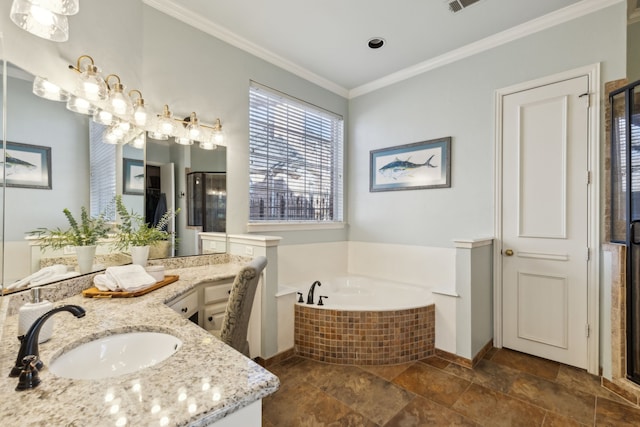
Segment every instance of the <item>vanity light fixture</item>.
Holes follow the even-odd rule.
[[[93,120],[94,122],[108,126],[112,125],[114,122],[114,117],[112,113],[106,110],[101,109],[97,109],[94,113],[93,116]]]
[[[186,128],[187,134],[190,139],[195,140],[199,140],[202,133],[202,131],[199,124],[198,125],[198,120],[195,112],[192,112],[189,118],[184,120],[189,122]]]
[[[93,58],[87,55],[82,55],[77,60],[77,64],[75,67],[69,64],[69,68],[79,72],[80,74],[77,80],[76,89],[76,95],[91,101],[106,100],[108,96],[108,88],[106,83],[98,73],[98,68],[95,66]],[[83,59],[89,61],[83,69],[82,65]]]
[[[176,131],[174,122],[171,111],[169,109],[168,105],[165,104],[163,108],[163,112],[159,115],[157,132],[164,135],[172,135]]]
[[[58,86],[50,82],[45,78],[40,77],[36,76],[33,83],[33,93],[38,96],[47,99],[55,101],[67,101],[69,98],[69,93],[63,90]]]
[[[199,142],[199,146],[201,149],[208,150],[215,150],[217,147],[217,145],[210,141],[201,141]]]
[[[215,123],[213,127],[212,128],[212,137],[211,142],[217,145],[221,145],[224,141],[224,134],[222,128],[221,122],[219,118],[217,118]]]
[[[149,131],[148,134],[149,137],[155,140],[162,141],[168,140],[168,135],[155,131]]]
[[[95,107],[87,100],[83,98],[71,95],[66,105],[67,109],[71,111],[79,113],[88,115],[92,115],[95,111]]]
[[[144,131],[139,133],[138,134],[129,144],[134,148],[139,149],[143,149],[145,145],[146,141],[146,134]]]
[[[124,85],[122,84],[119,76],[115,74],[111,74],[106,77],[105,81],[109,90],[109,103],[116,114],[120,116],[127,116],[133,114],[133,106],[131,101],[128,96],[124,92]],[[115,79],[117,82],[109,82]]]
[[[133,99],[132,95],[136,95],[138,96],[133,103],[133,114],[134,122],[139,126],[145,126],[148,118],[148,114],[146,108],[144,104],[144,100],[140,91],[135,89],[129,91],[129,98]]]
[[[67,15],[71,15],[77,13],[78,9],[78,0],[13,0],[10,15],[11,20],[21,28],[32,34],[45,39],[57,42],[63,42],[68,40],[69,34],[69,29]]]
[[[180,145],[193,145],[194,141],[191,139],[187,137],[175,137],[175,142]]]

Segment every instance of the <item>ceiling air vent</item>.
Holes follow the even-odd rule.
[[[467,7],[479,1],[480,0],[445,0],[448,5],[450,11],[454,13],[458,12]]]

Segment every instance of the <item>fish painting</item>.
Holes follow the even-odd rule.
[[[9,175],[31,171],[36,169],[36,165],[12,156],[8,153],[6,153],[6,174]]]
[[[381,167],[378,171],[384,176],[395,180],[410,173],[416,169],[424,167],[431,168],[437,168],[438,166],[433,164],[432,161],[436,155],[432,155],[423,163],[414,163],[409,161],[410,157],[405,160],[401,160],[396,157],[395,160]]]

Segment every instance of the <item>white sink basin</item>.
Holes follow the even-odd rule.
[[[60,377],[76,379],[97,379],[118,376],[137,371],[154,365],[166,359],[179,350],[182,344],[181,340],[170,334],[154,332],[132,332],[107,336],[83,344],[61,355],[50,363],[48,369],[54,374]]]

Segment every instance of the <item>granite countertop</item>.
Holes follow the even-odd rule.
[[[186,293],[204,281],[227,279],[235,276],[241,265],[237,262],[167,270],[166,274],[179,274],[179,280],[141,297],[117,299],[91,299],[76,295],[56,301],[53,305],[78,304],[86,310],[86,316],[79,319],[65,312],[55,314],[52,318],[55,322],[52,339],[39,345],[41,359],[46,366],[39,374],[42,383],[34,389],[20,392],[15,391],[18,379],[6,377],[15,363],[19,347],[17,336],[17,315],[7,315],[2,329],[2,344],[0,352],[0,374],[6,378],[0,383],[0,411],[3,425],[40,426],[142,426],[146,425],[169,426],[205,426],[276,391],[279,385],[278,378],[169,308],[166,302]],[[53,376],[46,368],[59,354],[82,343],[110,334],[131,331],[156,331],[169,333],[181,339],[184,344],[174,355],[152,367],[118,377],[95,380],[75,380]]]

